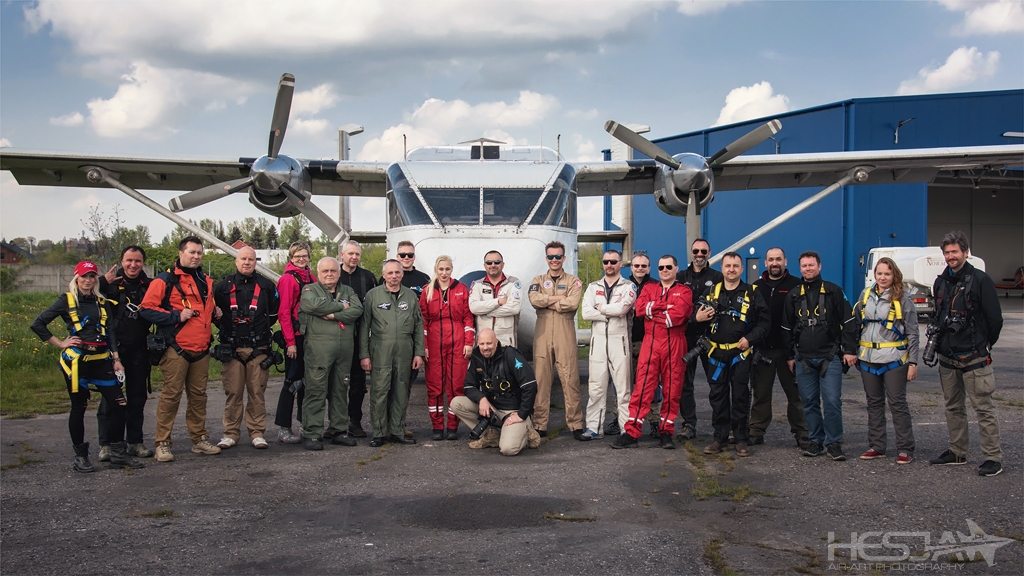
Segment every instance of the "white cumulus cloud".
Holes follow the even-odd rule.
[[[312,115],[319,113],[322,109],[327,109],[333,107],[339,99],[338,95],[334,90],[333,85],[329,83],[324,83],[309,90],[297,92],[294,95],[291,107],[291,113],[297,115],[309,114]]]
[[[291,118],[289,122],[288,132],[293,134],[305,136],[315,136],[324,132],[328,126],[328,121],[324,119],[309,119]]]
[[[944,92],[967,86],[977,81],[992,77],[998,69],[1000,55],[997,50],[984,54],[976,47],[961,46],[948,57],[943,65],[936,68],[924,67],[918,73],[917,77],[902,82],[896,91],[897,95]]]
[[[52,117],[49,119],[49,123],[54,126],[71,127],[82,125],[84,122],[84,116],[78,111],[59,117]]]
[[[739,87],[730,91],[726,98],[726,102],[714,124],[716,126],[734,123],[761,117],[775,115],[789,110],[789,98],[782,94],[774,94],[773,88],[769,82],[763,81],[751,86]]]
[[[1019,0],[999,0],[987,2],[980,2],[976,0],[939,0],[942,4],[952,11],[964,11],[964,21],[953,28],[953,33],[963,35],[979,34],[986,35],[994,35],[1018,32],[1024,31],[1024,4]]]
[[[677,0],[677,11],[688,16],[695,16],[723,10],[730,4],[739,4],[745,0]]]
[[[0,147],[11,147],[12,145],[10,141],[6,138],[0,138]]]

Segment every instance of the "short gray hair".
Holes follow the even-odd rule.
[[[348,245],[353,245],[358,248],[361,253],[362,249],[361,244],[357,241],[351,239],[342,244],[339,252],[344,252],[344,250]]]
[[[321,263],[333,263],[333,267],[340,269],[340,263],[335,257],[325,256],[317,261],[316,268],[317,272],[321,271],[320,270]]]
[[[952,231],[944,235],[941,245],[943,249],[948,245],[957,244],[964,253],[969,252],[969,245],[967,235],[962,231]]]

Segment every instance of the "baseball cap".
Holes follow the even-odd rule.
[[[90,261],[82,261],[77,264],[74,270],[75,276],[84,276],[85,274],[92,273],[98,274],[98,270],[97,265]]]

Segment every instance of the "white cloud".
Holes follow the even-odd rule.
[[[525,143],[526,139],[513,137],[506,129],[539,126],[543,120],[560,107],[556,97],[524,90],[520,92],[518,100],[511,103],[501,102],[488,102],[472,105],[462,100],[447,101],[433,98],[428,99],[399,125],[387,128],[379,137],[368,140],[356,156],[358,160],[375,161],[393,161],[403,158],[403,135],[407,138],[409,150],[423,146],[449,144],[482,136],[510,144]]]
[[[318,113],[323,109],[327,109],[333,107],[340,98],[335,92],[332,84],[326,83],[318,86],[310,90],[297,92],[294,95],[291,107],[291,113],[296,115],[309,114],[313,115]]]
[[[677,0],[677,11],[688,16],[695,16],[723,10],[730,4],[739,4],[745,0]]]
[[[306,136],[315,136],[324,132],[328,126],[328,121],[323,119],[310,119],[290,118],[287,131],[292,134]]]
[[[575,151],[572,155],[562,154],[569,160],[582,162],[603,160],[603,155],[597,145],[591,140],[584,138],[581,134],[572,134],[569,138],[569,142],[575,147]]]
[[[752,86],[740,87],[731,90],[727,96],[725,105],[721,110],[714,126],[729,124],[785,112],[789,110],[789,98],[782,94],[774,94],[771,84],[765,80]]]
[[[1024,31],[1024,5],[1018,0],[1000,0],[989,2],[979,2],[975,0],[939,0],[942,4],[952,11],[964,11],[964,21],[953,28],[953,33],[961,35],[969,35],[973,34],[992,35],[1019,32]]]
[[[10,141],[6,138],[0,138],[0,147],[11,147],[12,145]]]
[[[71,127],[82,125],[84,122],[84,118],[82,114],[76,111],[77,112],[58,117],[52,117],[49,119],[49,123],[54,126]]]
[[[94,99],[88,103],[90,124],[98,135],[109,137],[141,136],[145,138],[158,139],[174,133],[170,120],[173,115],[196,100],[206,101],[212,97],[226,97],[236,98],[239,94],[253,90],[249,84],[232,80],[216,74],[155,67],[144,61],[134,61],[131,65],[131,72],[122,77],[122,83],[110,99]]]
[[[213,112],[220,111],[226,109],[227,105],[223,100],[213,100],[205,106],[204,110],[208,112]]]
[[[992,77],[998,69],[1000,55],[998,51],[994,51],[984,54],[976,47],[968,48],[962,45],[948,57],[943,65],[937,68],[925,67],[918,72],[917,78],[907,80],[902,82],[896,91],[898,95],[944,92],[970,85],[976,81]]]

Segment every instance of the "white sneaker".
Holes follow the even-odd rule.
[[[260,449],[264,449],[268,448],[268,444],[266,440],[262,437],[256,437],[251,439],[251,443],[254,448]]]
[[[237,445],[237,441],[231,438],[227,437],[222,437],[216,446],[222,449],[228,449]]]

